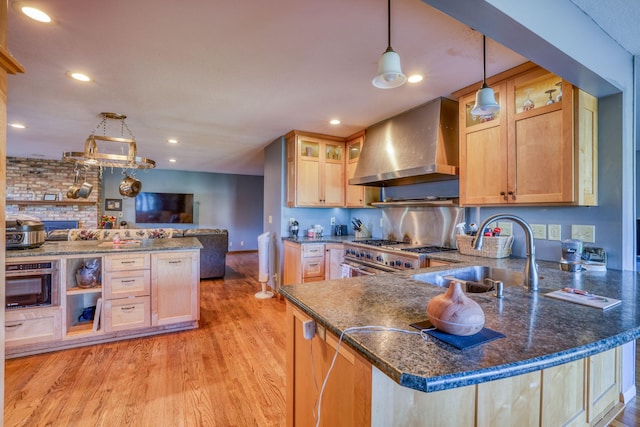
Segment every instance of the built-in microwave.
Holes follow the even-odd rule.
[[[15,309],[29,307],[59,305],[58,290],[58,260],[52,260],[50,261],[42,261],[30,263],[7,263],[5,271],[5,281],[6,309]]]

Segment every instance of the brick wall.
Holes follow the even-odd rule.
[[[97,220],[101,212],[100,200],[102,185],[99,169],[90,167],[86,172],[86,181],[93,185],[92,192],[88,198],[70,199],[66,197],[67,189],[74,183],[74,165],[60,160],[49,160],[6,157],[6,194],[7,202],[5,211],[7,215],[18,214],[33,216],[43,220],[78,220],[80,228],[97,228]],[[10,200],[29,201],[42,201],[45,194],[56,195],[57,200],[46,204],[20,205],[11,204]],[[82,168],[79,177],[79,184],[85,181],[85,172]],[[77,201],[85,202],[94,202],[88,205],[73,204]]]

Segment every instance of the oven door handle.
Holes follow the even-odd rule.
[[[343,273],[345,273],[344,269],[349,271],[349,273],[345,274],[343,274],[343,277],[354,277],[360,275],[375,275],[375,273],[371,271],[368,271],[352,264],[346,263],[342,263],[341,266],[343,269]]]

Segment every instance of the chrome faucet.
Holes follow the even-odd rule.
[[[473,244],[474,249],[482,249],[484,237],[483,231],[487,225],[495,221],[504,220],[510,220],[521,226],[524,231],[527,244],[526,260],[524,270],[524,284],[529,291],[539,291],[539,280],[537,267],[535,257],[535,248],[534,244],[533,233],[529,224],[521,218],[517,216],[508,214],[495,214],[485,219],[482,224],[478,227],[478,234]]]

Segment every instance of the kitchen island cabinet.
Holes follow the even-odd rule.
[[[6,312],[5,326],[6,334],[6,357],[13,357],[161,333],[197,328],[199,319],[199,251],[202,246],[196,238],[175,239],[146,239],[136,244],[113,245],[110,241],[74,241],[46,242],[41,248],[6,252],[7,262],[34,262],[56,259],[59,265],[57,282],[58,288],[52,306],[11,309]],[[88,260],[97,260],[99,269],[97,285],[89,288],[78,287],[75,272]],[[93,320],[81,314],[92,307],[96,310]]]
[[[490,116],[477,117],[471,114],[475,99],[476,86],[467,94],[464,89],[456,93],[459,97],[460,147],[460,204],[468,206],[513,204],[536,205],[568,205],[597,206],[597,99],[573,86],[559,77],[531,63],[527,63],[489,79],[501,109]]]
[[[311,373],[295,367],[296,362],[305,367],[304,355],[308,356],[310,343],[297,335],[296,322],[314,321],[324,333],[313,338],[313,348],[326,346],[333,358],[335,345],[331,346],[347,328],[361,326],[382,326],[415,333],[410,334],[393,331],[366,332],[346,331],[342,345],[361,358],[352,369],[371,370],[369,386],[353,395],[369,408],[367,417],[346,425],[411,425],[416,422],[429,425],[603,425],[624,407],[621,374],[621,346],[640,337],[640,305],[634,292],[639,282],[634,272],[613,271],[577,274],[560,271],[555,263],[540,261],[541,291],[533,294],[518,286],[505,288],[505,296],[501,300],[488,294],[468,294],[482,307],[486,317],[485,327],[502,333],[506,336],[466,350],[459,350],[434,338],[425,341],[409,324],[425,320],[427,301],[443,292],[442,288],[412,279],[416,271],[389,273],[316,283],[285,286],[280,290],[289,304],[287,321],[288,337],[288,387],[296,387],[294,399],[288,402],[288,424],[297,418],[296,411],[310,410],[303,399],[314,401],[300,389]],[[544,293],[565,287],[573,287],[622,300],[622,305],[604,311],[545,297]],[[497,259],[475,258],[484,265],[521,270],[525,261],[515,258]],[[441,253],[434,257],[453,262],[469,262],[472,257]],[[315,398],[317,392],[312,388],[305,392]],[[436,267],[425,271],[445,270],[451,267]],[[338,377],[347,379],[349,375],[342,370]],[[316,361],[316,372],[322,369],[321,363]],[[295,396],[306,396],[297,403]]]

